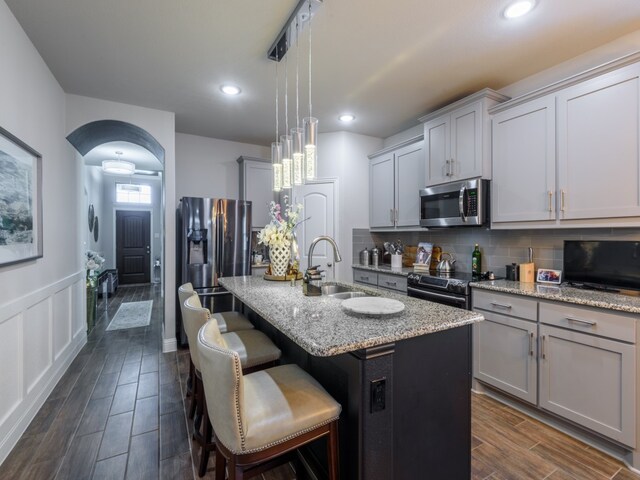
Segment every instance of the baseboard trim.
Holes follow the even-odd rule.
[[[87,342],[87,336],[85,331],[83,334],[79,335],[69,344],[69,348],[65,355],[60,355],[57,359],[64,358],[57,365],[45,384],[33,398],[24,401],[29,404],[19,419],[15,423],[7,435],[0,442],[0,465],[4,462],[32,421],[72,362]]]
[[[168,353],[172,352],[177,351],[177,341],[174,337],[169,339],[163,339],[163,353]]]

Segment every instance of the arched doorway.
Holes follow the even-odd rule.
[[[161,293],[164,288],[164,267],[165,263],[164,246],[164,202],[165,182],[164,171],[165,151],[162,145],[147,131],[131,123],[115,120],[99,120],[81,125],[68,135],[67,139],[82,158],[84,169],[84,189],[87,193],[85,209],[90,217],[95,216],[95,226],[86,221],[82,242],[86,250],[96,251],[105,258],[105,270],[118,271],[119,284],[128,283],[122,279],[123,274],[133,283],[146,283],[156,285]],[[140,240],[147,247],[142,247],[140,264],[147,273],[146,277],[130,275],[133,255],[127,256],[121,252],[129,249],[121,248],[121,235],[117,235],[118,229],[123,229],[120,219],[124,211],[133,214],[125,217],[147,217],[147,224],[143,229],[147,237]],[[124,153],[121,159],[135,164],[135,173],[131,175],[108,175],[101,170],[102,161],[114,159],[116,153]],[[127,200],[120,197],[120,192],[129,193],[135,188],[148,188],[153,201]],[[157,312],[164,312],[164,308],[153,309]],[[126,262],[127,268],[121,268]]]

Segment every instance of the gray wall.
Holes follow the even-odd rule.
[[[567,229],[545,230],[491,230],[469,227],[471,228],[456,228],[418,232],[387,233],[371,232],[367,229],[353,229],[353,264],[359,264],[359,252],[366,247],[371,248],[375,245],[382,249],[382,242],[400,240],[406,245],[416,245],[420,242],[430,242],[441,246],[444,251],[452,253],[457,260],[456,270],[462,272],[471,272],[471,256],[475,243],[479,244],[482,255],[482,271],[489,270],[500,276],[505,276],[505,265],[513,263],[521,263],[527,260],[528,247],[533,247],[535,268],[547,268],[562,269],[562,258],[563,240],[567,239],[634,240],[640,240],[640,228],[618,229]],[[386,263],[390,262],[386,256]]]

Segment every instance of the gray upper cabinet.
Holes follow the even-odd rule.
[[[492,205],[492,221],[497,222],[505,222],[543,220],[556,220],[555,171],[556,160],[555,139],[555,103],[553,97],[544,97],[496,114],[492,121],[493,154]]]
[[[420,208],[419,191],[423,187],[422,182],[423,178],[424,156],[422,136],[412,139],[400,145],[377,153],[370,156],[370,228],[415,228],[419,227]]]
[[[240,178],[240,200],[252,201],[252,216],[251,225],[252,229],[261,229],[270,222],[269,209],[269,204],[274,198],[272,190],[272,174],[271,161],[252,157],[242,156],[238,158]]]
[[[494,107],[490,111],[492,118],[493,137],[492,228],[517,228],[616,227],[640,225],[640,63],[640,54],[635,54]]]
[[[640,64],[634,64],[561,91],[558,95],[558,163],[561,219],[583,219],[640,216],[640,159],[639,155],[640,129]]]
[[[488,108],[509,98],[488,88],[456,102],[444,108],[418,119],[424,123],[425,172],[424,183],[428,186],[476,177],[491,178],[490,149],[490,130]]]
[[[370,227],[394,227],[394,210],[395,206],[394,201],[395,193],[394,170],[394,157],[393,153],[387,153],[379,157],[372,159],[370,163]]]

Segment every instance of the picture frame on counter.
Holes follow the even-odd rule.
[[[42,216],[42,156],[32,148],[6,130],[0,127],[0,267],[33,260],[43,256]]]
[[[562,270],[546,269],[541,268],[537,270],[536,282],[541,283],[550,284],[554,284],[559,285],[562,280]]]

